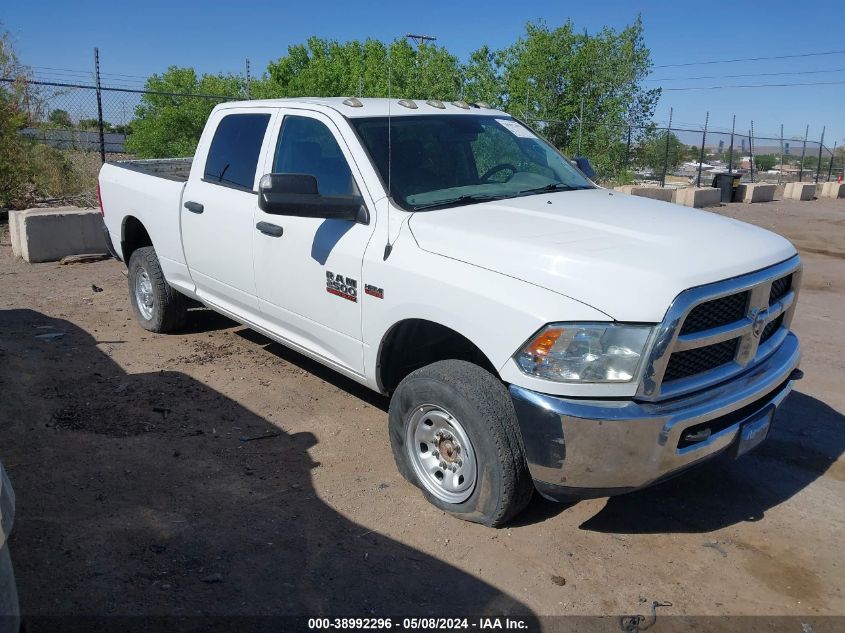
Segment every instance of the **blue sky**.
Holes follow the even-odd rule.
[[[648,82],[666,88],[743,84],[845,81],[845,54],[765,61],[660,68],[667,64],[844,50],[845,3],[820,1],[807,5],[781,1],[712,3],[600,1],[566,2],[491,0],[481,3],[426,1],[384,3],[247,1],[243,3],[147,0],[123,5],[114,1],[22,2],[6,0],[0,19],[14,37],[20,57],[46,78],[81,79],[84,75],[49,69],[91,70],[94,45],[100,48],[102,71],[128,87],[172,64],[190,66],[204,72],[243,72],[244,58],[250,58],[254,74],[260,74],[268,62],[284,54],[288,45],[298,43],[313,34],[339,40],[371,37],[388,40],[409,31],[436,35],[440,43],[462,59],[484,42],[495,48],[506,46],[522,33],[525,22],[542,18],[553,27],[570,17],[577,27],[593,32],[604,26],[622,28],[641,13],[654,64],[652,79],[685,79]],[[672,106],[676,124],[700,127],[708,110],[712,127],[730,130],[732,113],[737,115],[737,130],[747,130],[753,118],[756,134],[777,134],[782,122],[787,136],[802,135],[808,123],[811,138],[817,138],[826,124],[826,145],[845,143],[845,83],[834,85],[746,89],[665,91],[655,116],[664,123]],[[794,74],[724,78],[728,75],[789,72]],[[687,79],[702,76],[717,76],[712,79]]]

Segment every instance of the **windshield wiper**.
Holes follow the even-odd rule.
[[[414,206],[412,210],[417,211],[430,209],[457,204],[475,202],[483,202],[502,199],[509,196],[494,195],[470,194],[444,200]]]
[[[536,193],[550,192],[552,191],[575,190],[590,189],[591,187],[586,186],[568,185],[564,183],[552,183],[539,187],[519,191],[519,195],[528,195]]]

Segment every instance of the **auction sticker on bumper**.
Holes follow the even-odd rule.
[[[751,450],[764,441],[771,426],[775,411],[775,407],[768,407],[740,427],[740,432],[735,451],[735,457],[739,457]]]

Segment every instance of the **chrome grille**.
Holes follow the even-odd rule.
[[[702,373],[713,369],[732,361],[736,354],[739,340],[735,338],[713,345],[696,348],[673,353],[667,365],[663,378],[664,382],[675,380]]]
[[[792,275],[788,275],[776,280],[772,284],[769,299],[769,305],[771,305],[782,297],[791,289]]]
[[[781,345],[788,332],[800,283],[801,261],[796,256],[783,263],[743,276],[687,290],[675,299],[660,327],[637,395],[646,401],[669,398],[694,391],[728,379],[761,361]]]
[[[749,293],[747,292],[737,293],[702,303],[691,310],[684,321],[681,331],[681,335],[702,331],[734,322],[740,319],[745,315]]]

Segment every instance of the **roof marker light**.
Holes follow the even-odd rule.
[[[464,101],[453,101],[452,104],[453,105],[462,109],[468,109],[470,108],[469,104]]]
[[[442,101],[438,100],[429,100],[425,102],[427,105],[440,109],[445,109],[445,105]]]
[[[490,109],[490,105],[487,102],[483,101],[478,101],[471,104],[478,108],[489,109]]]
[[[363,105],[359,99],[353,97],[349,98],[346,98],[342,103],[347,106],[352,107],[358,108],[359,107],[363,107]]]
[[[403,99],[398,102],[401,106],[411,109],[417,109],[418,107],[416,103],[412,100],[408,99]]]

